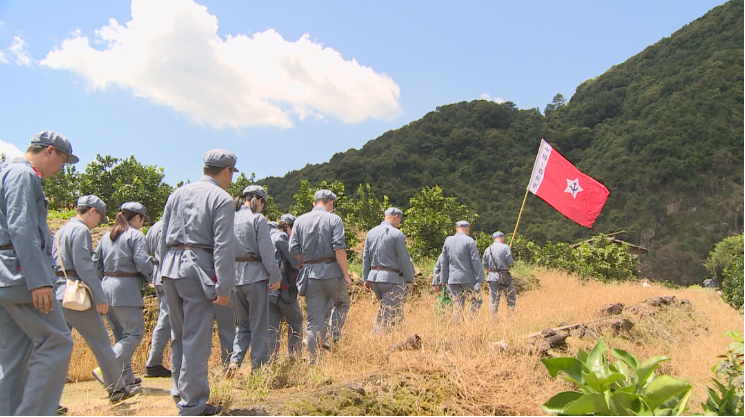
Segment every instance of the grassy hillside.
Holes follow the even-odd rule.
[[[545,117],[537,109],[521,110],[512,102],[501,104],[480,100],[443,106],[402,128],[387,132],[358,149],[335,154],[328,163],[311,165],[280,178],[272,177],[258,181],[267,185],[280,208],[288,208],[302,178],[318,184],[321,180],[342,180],[348,189],[369,182],[375,191],[388,195],[392,204],[408,207],[408,199],[424,186],[438,185],[471,206],[480,216],[476,228],[488,231],[513,229],[541,136],[582,170],[605,184],[612,194],[593,231],[577,226],[534,197],[529,198],[520,231],[535,241],[575,241],[598,232],[628,231],[621,238],[651,248],[651,253],[643,263],[645,275],[682,284],[700,282],[706,274],[701,264],[716,241],[743,231],[743,0],[732,0],[596,78],[582,83],[566,105],[558,106]]]

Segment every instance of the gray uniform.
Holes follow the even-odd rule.
[[[216,296],[230,297],[235,285],[234,238],[234,206],[231,197],[210,176],[204,176],[201,180],[178,188],[169,198],[163,212],[163,235],[160,246],[161,264],[161,274],[164,290],[167,295],[172,335],[172,375],[174,383],[172,394],[180,396],[179,406],[181,415],[197,415],[204,412],[209,395],[208,364],[212,339],[213,301]],[[188,245],[191,249],[170,248],[178,245]]]
[[[375,227],[368,232],[365,243],[363,254],[363,280],[371,282],[372,288],[381,304],[378,311],[374,331],[379,331],[390,327],[403,320],[403,311],[408,289],[406,284],[414,281],[414,272],[406,245],[404,234],[387,221],[383,221],[380,225]]]
[[[268,300],[267,296],[268,286],[281,280],[279,269],[274,256],[274,248],[272,244],[266,219],[261,213],[253,213],[249,207],[243,206],[235,213],[235,254],[237,258],[253,258],[259,260],[236,260],[237,277],[236,282],[235,311],[239,321],[248,324],[251,330],[250,345],[250,354],[252,369],[257,369],[269,361],[268,341],[269,337],[268,310]],[[238,356],[230,359],[237,364]]]
[[[473,238],[459,231],[454,235],[447,238],[443,247],[442,258],[442,269],[440,279],[442,284],[447,284],[453,301],[454,319],[458,321],[462,310],[465,304],[466,298],[470,299],[472,316],[475,316],[482,303],[479,294],[475,291],[476,285],[484,282],[484,273],[476,244]]]
[[[160,241],[162,237],[162,221],[159,221],[150,227],[146,236],[146,242],[148,251],[152,256],[154,260],[154,266],[151,281],[155,288],[159,303],[159,313],[157,323],[152,332],[152,337],[151,346],[146,367],[154,367],[163,363],[163,352],[167,343],[170,339],[171,329],[169,319],[167,300],[167,296],[163,290],[160,272],[160,258],[158,250]]]
[[[30,162],[22,158],[15,158],[0,171],[0,245],[12,245],[12,248],[0,249],[0,341],[0,415],[55,415],[66,377],[73,343],[59,302],[55,298],[53,310],[46,315],[34,308],[31,290],[44,287],[54,288],[55,282],[51,258],[50,236],[46,221],[47,217],[47,204],[39,178]]]
[[[108,302],[103,290],[92,256],[93,252],[91,235],[86,223],[77,218],[73,218],[57,232],[53,241],[53,258],[62,260],[56,267],[58,272],[56,297],[58,301],[62,301],[66,287],[66,278],[61,272],[65,270],[71,280],[84,282],[91,290],[93,307],[84,311],[78,311],[62,308],[67,323],[71,331],[74,327],[89,346],[95,357],[102,373],[105,387],[110,392],[122,389],[125,384],[125,379],[121,377],[122,370],[117,365],[116,354],[112,347],[108,332],[101,316],[96,309],[96,305]]]
[[[141,231],[129,227],[118,236],[117,241],[112,241],[109,232],[103,236],[93,256],[93,260],[102,279],[101,285],[110,306],[107,316],[115,341],[114,349],[118,367],[126,384],[135,383],[131,367],[131,360],[144,335],[144,321],[143,310],[144,304],[141,291],[141,285],[153,272],[153,260],[148,253],[145,237]],[[138,277],[123,276],[120,274],[139,274]]]
[[[270,293],[269,314],[269,327],[270,335],[269,344],[271,355],[275,357],[279,355],[280,334],[281,324],[283,319],[287,322],[288,342],[288,353],[292,356],[299,356],[302,351],[303,315],[297,297],[296,278],[298,273],[299,261],[289,253],[289,237],[285,232],[277,231],[271,235],[275,250],[275,257],[279,265],[282,279],[280,290]]]
[[[485,250],[483,257],[483,267],[489,271],[487,279],[490,290],[490,312],[494,317],[497,315],[501,293],[504,292],[507,298],[508,307],[514,311],[516,299],[516,293],[513,281],[511,275],[509,281],[509,285],[504,286],[499,283],[499,274],[506,274],[509,276],[509,268],[514,262],[509,246],[501,242],[494,242],[490,247]]]
[[[439,285],[440,283],[440,279],[442,268],[442,261],[443,257],[442,252],[438,257],[438,259],[433,269],[433,276],[432,285]]]
[[[313,361],[317,354],[317,344],[326,339],[327,325],[326,320],[330,315],[333,306],[338,312],[338,330],[343,327],[349,307],[349,297],[341,268],[337,262],[333,261],[318,263],[306,263],[310,261],[335,258],[335,250],[346,248],[343,223],[338,215],[327,212],[323,206],[316,206],[310,212],[300,216],[295,222],[289,244],[291,256],[301,255],[304,263],[301,273],[306,275],[308,279],[306,293],[307,312],[308,320],[306,334],[307,347]]]

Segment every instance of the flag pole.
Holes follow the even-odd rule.
[[[525,205],[528,196],[529,190],[530,189],[526,188],[526,191],[522,204],[516,224],[514,231],[511,238],[509,247],[511,248],[516,235],[516,234],[519,224]]]

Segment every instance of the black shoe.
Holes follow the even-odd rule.
[[[130,384],[127,385],[131,386],[135,385],[140,386],[142,382],[142,379],[138,377],[134,377],[133,382]]]
[[[141,387],[136,385],[133,385],[124,387],[120,390],[115,391],[110,394],[110,401],[113,405],[129,398],[131,398],[142,392]]]
[[[146,367],[146,372],[145,377],[154,378],[166,378],[172,376],[172,371],[160,365],[150,367]]]
[[[56,415],[60,416],[64,416],[67,415],[68,411],[68,408],[61,405],[58,405],[56,412]]]
[[[204,410],[202,415],[207,416],[213,416],[218,414],[222,412],[223,407],[219,405],[217,406],[213,406],[209,404],[207,404],[205,410]]]

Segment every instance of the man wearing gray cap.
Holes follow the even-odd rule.
[[[446,238],[442,253],[442,260],[441,283],[447,285],[451,295],[453,305],[454,319],[458,323],[467,298],[471,299],[471,311],[474,318],[481,304],[479,292],[484,279],[484,274],[476,243],[470,236],[470,223],[464,220],[456,222],[456,234]]]
[[[221,149],[213,149],[204,155],[204,175],[200,180],[178,188],[168,199],[163,212],[163,236],[160,242],[161,274],[164,290],[167,295],[172,334],[171,347],[172,355],[171,359],[173,384],[172,394],[177,397],[180,415],[213,415],[220,412],[222,408],[206,404],[210,393],[208,375],[208,361],[210,354],[212,337],[213,305],[227,305],[235,286],[236,275],[234,248],[234,223],[235,211],[232,198],[226,191],[232,181],[236,160],[235,154]]]
[[[247,323],[251,330],[250,345],[251,370],[257,370],[269,361],[268,341],[269,337],[267,290],[278,290],[280,283],[280,272],[274,256],[274,246],[272,245],[266,218],[261,213],[268,197],[266,190],[259,185],[250,185],[243,190],[243,194],[235,198],[235,258],[237,275],[234,311],[240,323]],[[231,368],[237,368],[237,358],[231,358]]]
[[[279,290],[269,292],[269,327],[270,333],[269,346],[272,357],[277,358],[279,354],[280,334],[281,324],[284,318],[287,324],[288,342],[288,352],[291,357],[298,357],[302,351],[303,315],[297,297],[296,277],[298,273],[299,263],[296,257],[291,255],[289,249],[289,238],[292,234],[293,227],[296,217],[291,214],[282,214],[275,233],[271,235],[275,250],[275,257],[279,266],[281,278],[281,284]]]
[[[391,207],[386,210],[383,222],[369,231],[366,237],[363,254],[363,269],[362,276],[366,291],[373,290],[377,298],[381,302],[373,331],[387,330],[398,323],[403,319],[403,312],[407,294],[413,291],[414,272],[406,244],[404,235],[399,229],[403,219],[403,213],[399,208]]]
[[[83,311],[77,311],[62,307],[69,329],[75,328],[85,341],[93,353],[99,365],[98,373],[94,372],[94,376],[101,381],[109,393],[110,401],[114,403],[130,397],[139,391],[139,387],[127,387],[124,379],[120,377],[121,371],[117,366],[115,353],[112,348],[108,332],[101,316],[108,313],[109,305],[101,284],[95,265],[92,260],[93,250],[90,230],[106,220],[106,204],[94,194],[78,198],[76,215],[55,234],[53,241],[53,258],[58,261],[56,266],[57,286],[57,300],[62,303],[68,280],[84,282],[90,289],[91,304],[96,307]]]
[[[513,280],[509,272],[509,268],[514,262],[509,246],[504,243],[505,235],[499,231],[493,234],[494,243],[490,247],[485,250],[483,257],[483,266],[489,273],[487,279],[490,291],[490,311],[492,318],[496,319],[498,310],[501,293],[504,292],[507,298],[507,302],[510,312],[514,311],[516,299],[516,294]]]
[[[55,277],[52,267],[50,235],[47,223],[47,203],[40,179],[52,177],[60,172],[65,164],[78,162],[78,158],[72,154],[71,144],[64,136],[52,131],[43,131],[34,135],[24,156],[12,159],[0,170],[0,353],[0,415],[55,415],[67,374],[73,343],[60,304],[55,297]]]
[[[156,325],[152,332],[151,347],[146,365],[146,377],[172,377],[171,371],[163,366],[163,353],[166,345],[170,339],[170,335],[171,331],[167,303],[167,296],[163,290],[160,269],[160,261],[159,246],[162,235],[162,221],[158,221],[150,227],[145,237],[148,250],[153,258],[153,262],[154,266],[150,283],[155,287],[156,294],[159,304],[159,313]]]
[[[307,311],[306,343],[311,359],[311,364],[316,362],[318,344],[326,339],[327,325],[326,319],[330,316],[332,307],[338,308],[338,329],[343,327],[349,307],[349,295],[346,287],[352,284],[348,269],[343,223],[340,217],[332,212],[336,198],[334,193],[324,189],[316,192],[314,196],[314,206],[311,211],[300,216],[295,222],[289,245],[291,254],[302,263],[298,284],[299,295],[306,295]]]

